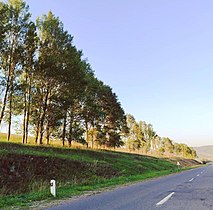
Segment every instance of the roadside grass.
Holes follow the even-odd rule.
[[[56,179],[57,187],[57,199],[70,197],[76,195],[80,195],[88,191],[99,190],[103,188],[113,187],[121,184],[130,183],[173,173],[179,170],[175,164],[167,160],[148,156],[101,150],[92,150],[68,148],[60,148],[45,146],[39,146],[25,145],[13,143],[0,142],[0,165],[1,169],[0,174],[0,208],[9,209],[13,206],[18,206],[22,209],[28,209],[31,204],[36,201],[47,200],[51,201],[53,199],[49,191],[49,183],[51,179]]]
[[[124,184],[133,183],[161,176],[166,175],[177,172],[179,170],[164,170],[166,171],[152,172],[146,173],[142,175],[125,176],[114,178],[110,180],[101,180],[88,183],[90,184],[84,185],[71,185],[60,187],[57,188],[57,196],[58,197],[54,198],[50,195],[49,189],[48,189],[38,192],[27,193],[18,195],[6,196],[0,197],[0,208],[3,209],[9,209],[9,207],[13,208],[20,207],[22,209],[29,209],[30,207],[35,205],[34,202],[39,201],[46,200],[47,202],[51,202],[52,200],[59,199],[71,198],[73,196],[78,196],[84,194],[88,192],[94,191],[94,192],[98,190],[98,192],[108,189],[112,189],[114,187],[119,186]]]

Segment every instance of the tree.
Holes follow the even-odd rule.
[[[127,122],[127,126],[129,130],[129,131],[126,136],[127,138],[127,143],[130,151],[133,150],[137,150],[139,151],[141,147],[142,147],[145,142],[143,130],[142,126],[142,122],[138,122],[140,123],[138,124],[133,116],[129,114],[126,115]]]
[[[164,138],[166,137],[162,138],[162,144],[165,151],[167,151],[167,153],[171,153],[169,154],[174,153],[174,145],[172,141],[172,139],[171,141],[168,137]]]
[[[124,144],[121,138],[122,133],[123,133],[127,132],[126,117],[123,109],[118,101],[116,94],[112,92],[112,90],[109,86],[103,85],[100,92],[100,98],[99,103],[102,109],[103,113],[106,113],[102,116],[104,116],[102,120],[102,129],[103,129],[105,134],[106,134],[105,142],[101,141],[101,145],[104,145],[110,147],[119,147],[123,145]]]
[[[189,147],[185,144],[181,144],[183,143],[179,144],[180,152],[181,156],[187,158],[196,158],[197,156],[196,151],[192,148]]]
[[[2,49],[0,53],[1,60],[0,64],[0,68],[2,72],[3,77],[2,77],[5,85],[3,97],[2,107],[0,115],[0,123],[1,125],[5,112],[6,106],[8,107],[7,112],[8,112],[7,116],[8,126],[8,142],[10,139],[12,118],[12,114],[14,107],[14,93],[15,83],[17,78],[20,73],[21,69],[21,62],[20,62],[22,55],[21,50],[24,43],[24,38],[27,27],[29,22],[30,15],[27,4],[21,0],[9,0],[6,4],[2,3],[0,8],[5,12],[3,17],[3,21],[1,22],[2,28],[0,36],[4,38],[1,44]]]
[[[1,1],[0,4],[0,21],[1,19],[0,24],[0,48],[1,50],[5,49],[3,47],[4,39],[6,35],[7,27],[7,18],[8,10],[7,12],[8,8],[6,3],[5,5],[5,3]]]
[[[30,115],[31,111],[32,97],[31,98],[32,90],[32,86],[33,74],[35,63],[35,55],[37,47],[37,40],[36,27],[34,23],[30,22],[28,26],[28,28],[25,35],[23,51],[23,56],[24,54],[22,61],[23,67],[23,71],[21,79],[22,79],[21,83],[23,95],[23,116],[23,132],[22,143],[27,143],[28,139],[28,131]]]
[[[76,122],[73,121],[73,112],[75,112],[76,104],[81,101],[82,95],[86,85],[85,76],[89,69],[87,63],[81,59],[83,53],[75,48],[72,43],[72,36],[67,33],[63,28],[62,22],[51,13],[53,12],[49,12],[48,15],[45,15],[41,18],[37,18],[37,25],[39,32],[39,49],[38,64],[36,70],[37,84],[39,93],[38,106],[38,116],[36,125],[36,139],[40,138],[38,143],[42,144],[43,135],[46,131],[47,142],[49,142],[49,137],[51,136],[51,132],[58,133],[58,137],[62,138],[63,146],[66,138],[67,138],[70,146],[74,134],[78,133],[76,129]],[[55,132],[54,129],[61,127],[63,127],[61,133]]]
[[[43,144],[43,135],[45,131],[44,128],[44,123],[48,132],[50,124],[49,124],[51,112],[51,107],[52,99],[58,97],[55,96],[60,88],[60,79],[62,74],[63,74],[66,67],[66,63],[64,61],[64,54],[72,41],[72,37],[65,31],[64,31],[62,22],[51,13],[53,12],[49,12],[48,15],[43,15],[43,17],[37,19],[37,25],[39,32],[39,50],[38,63],[36,71],[36,75],[38,79],[38,87],[41,91],[40,92],[40,97],[39,101],[40,101],[39,107],[41,107],[39,110],[39,115],[37,125],[37,137],[39,134],[39,144]]]
[[[62,139],[63,147],[66,139],[68,140],[69,146],[71,146],[71,142],[75,139],[76,141],[80,141],[81,143],[85,143],[80,135],[83,133],[82,128],[81,122],[82,118],[81,113],[81,105],[82,107],[81,101],[84,96],[84,92],[86,88],[88,83],[86,80],[86,76],[91,70],[89,65],[85,61],[81,59],[82,55],[82,52],[77,50],[70,42],[68,49],[64,52],[65,60],[65,64],[66,68],[63,69],[63,73],[60,78],[60,86],[58,92],[58,102],[61,109],[63,113],[63,121],[62,136],[61,134]]]
[[[101,111],[102,108],[100,104],[100,92],[102,87],[102,83],[95,78],[93,72],[88,72],[86,76],[87,85],[84,92],[81,102],[81,108],[82,106],[81,112],[81,116],[82,116],[85,127],[85,137],[87,146],[88,148],[89,140],[89,130],[91,130],[91,137],[92,149],[94,145],[94,132],[93,132],[98,123],[100,123],[102,118],[104,114],[102,110]]]

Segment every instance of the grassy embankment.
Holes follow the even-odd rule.
[[[178,170],[177,166],[169,161],[153,157],[118,152],[86,150],[82,149],[57,148],[41,146],[33,146],[0,142],[0,208],[7,208],[14,205],[23,206],[29,205],[31,202],[46,199],[51,199],[51,196],[49,192],[49,183],[51,179],[56,179],[57,185],[57,198],[63,198],[81,194],[87,191],[96,190],[98,189],[155,177],[172,173]]]

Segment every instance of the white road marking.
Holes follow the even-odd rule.
[[[171,198],[174,193],[175,195],[175,192],[173,192],[171,193],[159,202],[155,205],[162,205],[163,204]]]
[[[197,174],[198,177],[201,175]]]
[[[188,181],[190,182],[194,180],[195,179],[193,178]]]

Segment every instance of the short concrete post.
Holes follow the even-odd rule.
[[[181,162],[177,161],[178,171],[180,168],[180,163]]]
[[[56,197],[56,181],[55,180],[51,180],[50,183],[50,191],[53,196]]]

